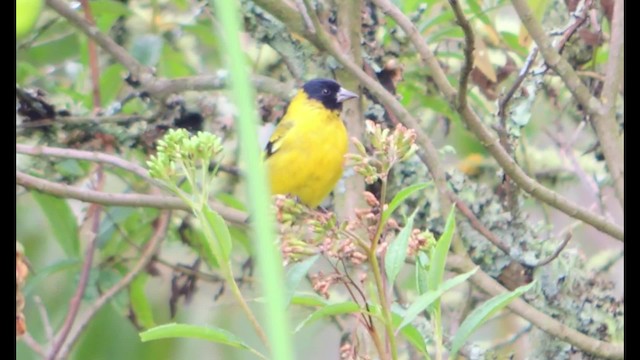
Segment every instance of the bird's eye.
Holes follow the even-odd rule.
[[[322,94],[324,95],[328,95],[329,94],[329,90],[325,88],[325,89],[322,90]]]

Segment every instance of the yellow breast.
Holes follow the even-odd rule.
[[[307,98],[304,94],[300,92],[292,101],[285,115],[274,132],[275,151],[267,160],[271,188],[272,194],[289,194],[297,196],[303,203],[311,207],[317,207],[334,187],[342,175],[345,155],[348,147],[348,134],[338,111],[329,111],[318,102]]]

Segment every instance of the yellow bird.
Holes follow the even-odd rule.
[[[266,146],[265,152],[271,190],[272,194],[294,195],[303,203],[311,207],[317,207],[332,190],[342,175],[344,159],[348,146],[348,135],[340,114],[343,102],[359,96],[343,88],[339,83],[329,79],[314,79],[304,84],[290,103],[284,115],[277,125]]]

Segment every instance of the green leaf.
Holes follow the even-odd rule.
[[[385,258],[385,271],[389,282],[389,286],[392,286],[398,274],[404,265],[406,257],[409,240],[413,227],[414,218],[418,210],[415,210],[408,219],[404,227],[393,241],[389,245],[386,251]]]
[[[195,74],[195,70],[189,65],[184,51],[176,50],[170,44],[165,44],[162,50],[162,54],[157,67],[159,76],[162,76],[172,78],[189,76]]]
[[[480,326],[484,323],[494,314],[508,305],[514,300],[533,287],[535,281],[527,285],[522,286],[510,292],[503,293],[490,299],[474,310],[468,315],[458,329],[451,343],[451,354],[450,358],[455,358],[457,353],[464,344],[468,337]]]
[[[139,334],[142,342],[171,338],[188,338],[201,339],[230,346],[243,349],[249,349],[251,348],[235,335],[226,330],[219,328],[173,323],[158,326],[143,332]]]
[[[412,325],[410,324],[403,327],[400,331],[400,335],[402,336],[422,354],[425,359],[430,359],[429,355],[426,348],[426,344],[423,336],[421,332]],[[392,322],[395,327],[402,321],[402,316],[396,313],[392,313]]]
[[[320,296],[314,293],[310,294],[303,294],[299,293],[291,297],[290,304],[308,307],[320,307],[328,305],[327,300]]]
[[[36,289],[38,285],[46,280],[49,276],[58,272],[63,271],[74,269],[80,269],[82,262],[80,259],[76,258],[74,259],[64,259],[53,264],[37,270],[33,275],[28,278],[23,289],[23,294],[27,297]]]
[[[226,193],[219,193],[214,197],[218,200],[223,204],[234,209],[240,210],[246,212],[247,212],[247,209],[244,203],[234,196],[230,194]]]
[[[455,229],[455,207],[452,207],[447,219],[443,233],[437,242],[431,262],[428,271],[427,284],[428,290],[436,290],[442,282],[446,264],[446,260]]]
[[[435,290],[429,290],[417,298],[409,307],[406,311],[401,323],[398,328],[399,331],[402,328],[413,321],[418,315],[429,307],[433,303],[437,300],[447,291],[464,282],[476,272],[478,268],[477,267],[466,273],[457,276],[446,281]]]
[[[476,0],[468,0],[468,4],[473,14],[479,18],[485,25],[491,25],[491,21],[488,17],[485,12]]]
[[[121,225],[124,221],[135,213],[135,209],[130,207],[122,207],[116,206],[114,207],[110,207],[105,210],[106,215],[104,219],[100,224],[98,235],[98,248],[103,249],[107,245],[108,241],[112,238],[114,233],[117,229],[117,225]],[[135,225],[140,226],[140,222]]]
[[[100,78],[100,86],[101,100],[104,104],[108,104],[116,100],[117,95],[123,87],[123,73],[125,72],[125,68],[119,63],[115,63],[108,66],[101,71]]]
[[[210,24],[192,24],[182,26],[182,28],[186,33],[190,33],[194,35],[201,44],[207,47],[214,48],[219,48],[220,46],[219,42],[216,37],[214,32],[211,31],[212,25]]]
[[[155,326],[151,306],[145,292],[145,286],[149,277],[147,273],[140,273],[132,282],[129,288],[129,294],[131,303],[131,307],[140,325],[146,329],[151,328]]]
[[[427,270],[428,258],[424,251],[422,251],[417,254],[416,259],[415,269],[416,275],[415,273],[416,279],[416,287],[417,293],[421,295],[427,291],[427,277],[428,275]]]
[[[287,291],[286,298],[286,302],[287,306],[288,306],[295,291],[298,287],[300,283],[310,269],[320,256],[321,255],[317,254],[304,260],[304,261],[293,264],[289,269],[286,274],[285,284]]]
[[[164,41],[160,36],[152,34],[145,34],[134,37],[131,51],[131,55],[142,64],[148,66],[156,66],[162,53]]]
[[[397,208],[409,197],[416,192],[425,188],[432,184],[425,182],[411,185],[399,191],[389,203],[387,209],[383,213],[381,223],[385,224],[386,222]]]
[[[232,248],[231,236],[227,225],[222,217],[218,213],[214,211],[206,204],[203,208],[203,213],[206,219],[205,226],[209,226],[213,232],[215,239],[219,245],[221,251],[221,255],[224,260],[228,260],[230,256]]]
[[[93,0],[90,4],[92,13],[97,17],[107,15],[113,15],[117,17],[121,16],[132,15],[133,13],[131,9],[126,5],[120,1],[106,0]]]
[[[500,34],[503,40],[508,46],[511,50],[516,52],[517,53],[522,56],[526,56],[528,50],[519,43],[518,35],[510,32],[505,31],[501,31]]]
[[[74,159],[65,159],[58,162],[54,165],[55,170],[63,176],[68,177],[80,177],[86,174],[85,168],[81,166],[79,161]]]
[[[356,313],[361,311],[360,306],[356,303],[352,301],[345,301],[345,302],[327,305],[321,308],[314,312],[310,315],[298,325],[294,331],[296,333],[300,330],[305,326],[320,319],[327,317],[345,314]]]
[[[247,229],[236,226],[229,226],[229,231],[233,242],[240,243],[244,248],[248,254],[253,255],[253,249],[251,239],[247,233]]]
[[[33,197],[42,209],[49,222],[54,235],[67,256],[72,257],[79,257],[80,253],[80,247],[78,233],[78,226],[74,215],[66,200],[42,193],[36,192],[32,192]]]
[[[80,44],[78,32],[71,32],[66,35],[62,35],[53,39],[39,43],[31,47],[26,53],[27,56],[21,57],[21,61],[28,61],[33,65],[39,67],[50,65],[56,65],[61,63],[70,58],[77,57]]]

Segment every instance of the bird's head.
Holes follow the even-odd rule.
[[[359,97],[356,94],[341,87],[341,85],[335,81],[330,79],[314,79],[304,84],[302,88],[309,98],[319,101],[328,109],[333,110],[341,110],[343,101],[350,99]]]

